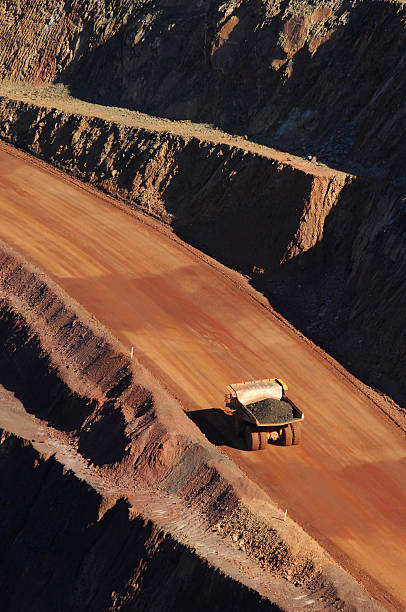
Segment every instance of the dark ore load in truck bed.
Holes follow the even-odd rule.
[[[294,410],[293,406],[288,401],[271,398],[267,398],[260,401],[246,405],[247,407],[252,413],[258,421],[259,423],[270,424],[277,424],[290,421],[298,417]]]

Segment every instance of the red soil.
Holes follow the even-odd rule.
[[[2,152],[0,157],[2,222],[0,236],[42,267],[65,289],[99,319],[128,347],[135,345],[135,358],[150,368],[182,402],[187,410],[200,412],[193,416],[209,434],[214,431],[223,443],[223,451],[231,457],[344,565],[363,582],[388,608],[397,609],[406,604],[404,589],[405,552],[402,542],[406,528],[405,506],[406,454],[403,434],[363,392],[357,382],[247,292],[242,278],[207,260],[151,225],[125,214],[102,199],[80,189],[59,177]],[[289,384],[291,398],[304,410],[306,419],[301,446],[291,449],[270,446],[265,453],[248,453],[236,448],[238,442],[229,434],[226,416],[221,411],[224,386],[231,381],[266,377],[280,374]]]

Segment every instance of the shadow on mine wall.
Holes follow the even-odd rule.
[[[213,146],[196,173],[196,160],[201,157],[200,144],[196,139],[192,139],[177,154],[176,172],[164,192],[165,208],[173,217],[173,228],[180,237],[224,263],[250,275],[254,266],[261,268],[278,266],[285,254],[287,247],[294,239],[313,186],[313,177],[286,165],[282,168],[278,163],[263,157],[247,155],[240,149],[229,149],[225,155],[222,146]]]
[[[102,45],[88,49],[78,63],[61,74],[59,79],[70,87],[73,95],[91,102],[124,107],[178,120],[185,119],[214,124],[236,133],[249,135],[250,139],[289,151],[315,155],[322,161],[344,171],[354,171],[358,162],[368,167],[386,160],[397,176],[404,171],[405,148],[398,125],[404,120],[404,109],[398,105],[405,94],[404,66],[397,65],[406,50],[406,33],[398,6],[380,2],[350,6],[351,2],[343,2],[337,16],[349,8],[345,25],[335,25],[328,38],[312,33],[309,40],[296,41],[297,28],[285,42],[290,52],[281,47],[280,39],[287,21],[282,21],[283,9],[271,19],[265,16],[264,4],[258,1],[243,3],[233,14],[234,24],[226,40],[219,35],[222,13],[218,10],[222,3],[216,0],[206,3],[204,7],[190,3],[176,7],[154,3],[149,5],[148,24],[145,15],[137,10],[118,33]],[[321,46],[312,53],[308,50],[313,41]],[[396,73],[396,77],[389,87],[386,79]],[[271,69],[272,60],[280,64],[280,69]]]
[[[404,407],[406,400],[405,374],[406,368],[404,313],[406,298],[406,208],[403,193],[384,184],[356,180],[345,186],[325,221],[323,237],[314,247],[281,263],[287,246],[294,238],[302,208],[295,208],[299,200],[303,201],[304,185],[300,185],[301,199],[289,187],[289,177],[281,178],[274,191],[268,187],[272,182],[267,174],[263,192],[259,172],[256,177],[248,170],[238,175],[232,189],[216,200],[209,188],[203,188],[183,212],[182,203],[176,200],[174,229],[181,238],[223,263],[249,276],[251,284],[268,298],[272,306],[308,337],[327,351],[356,376],[378,390],[383,391]],[[255,185],[255,198],[248,203],[245,194],[250,193],[249,184]],[[170,204],[171,186],[168,195],[167,209],[171,210]]]
[[[345,187],[337,203],[326,219],[323,238],[318,244],[276,268],[271,266],[262,274],[254,274],[251,283],[268,298],[275,309],[285,316],[291,323],[340,362],[357,377],[376,389],[384,392],[402,406],[406,406],[405,374],[406,370],[406,332],[404,324],[404,305],[406,301],[406,210],[404,196],[394,190],[376,185],[375,192],[362,180]]]
[[[2,440],[0,470],[0,537],[2,544],[0,555],[0,607],[3,612],[14,612],[25,610],[36,612],[83,610],[98,612],[104,610],[168,612],[189,610],[226,612],[236,610],[277,612],[279,608],[246,587],[211,567],[194,553],[161,531],[152,523],[138,516],[130,518],[128,504],[121,498],[106,513],[100,513],[102,499],[88,484],[76,478],[52,457],[45,460],[30,446],[23,443],[20,439],[8,435]]]
[[[122,461],[128,441],[124,432],[126,423],[122,413],[116,406],[120,394],[130,382],[121,381],[117,388],[113,389],[102,405],[98,407],[95,401],[72,392],[60,378],[57,370],[51,363],[41,347],[38,337],[27,333],[24,321],[9,310],[0,299],[0,344],[2,348],[0,358],[0,384],[15,394],[27,411],[46,421],[53,427],[61,431],[69,432],[79,436],[78,451],[98,466]],[[85,427],[85,423],[97,407],[102,418],[89,427]]]

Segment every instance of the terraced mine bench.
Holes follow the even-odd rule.
[[[225,397],[226,405],[234,410],[233,414],[235,433],[240,436],[244,436],[247,450],[264,450],[267,446],[269,440],[278,441],[284,446],[299,444],[301,425],[304,415],[286,395],[287,385],[280,379],[265,379],[246,383],[239,383],[228,385]]]

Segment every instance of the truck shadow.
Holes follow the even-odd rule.
[[[186,414],[195,424],[211,443],[217,446],[226,446],[240,450],[247,450],[245,444],[243,437],[237,436],[234,431],[233,416],[224,412],[221,408],[211,408],[186,412]],[[279,446],[281,442],[269,440],[269,446]]]
[[[233,419],[232,415],[226,414],[221,408],[209,408],[211,409],[196,410],[185,413],[192,420],[211,443],[217,446],[227,446],[241,450],[245,450],[244,440],[236,435],[234,431]]]

